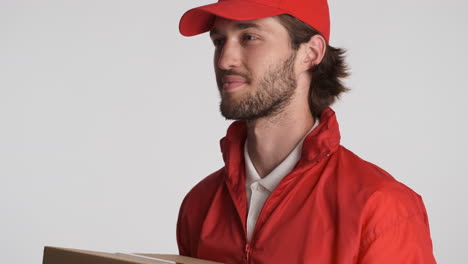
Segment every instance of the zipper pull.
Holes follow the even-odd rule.
[[[248,242],[245,246],[244,262],[247,263],[249,263],[250,254],[251,252],[251,248],[249,243]]]

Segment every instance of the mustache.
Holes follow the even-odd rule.
[[[230,75],[235,75],[239,76],[243,78],[248,82],[250,82],[252,78],[251,77],[249,74],[245,73],[244,73],[230,69],[231,70],[220,70],[217,75],[218,75],[218,83],[221,83],[221,81],[225,76]]]

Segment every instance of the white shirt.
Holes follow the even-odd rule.
[[[244,145],[245,168],[246,182],[246,188],[247,200],[249,208],[247,219],[247,235],[248,241],[250,241],[260,212],[266,200],[283,178],[292,171],[301,156],[303,142],[305,138],[311,131],[317,127],[319,122],[317,120],[307,134],[301,140],[295,148],[291,152],[276,168],[263,178],[260,177],[253,164],[248,153],[247,140]]]

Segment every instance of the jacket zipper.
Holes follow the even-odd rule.
[[[251,252],[251,248],[249,243],[246,243],[245,248],[244,259],[244,263],[247,264],[249,263],[250,255]]]
[[[266,200],[261,210],[257,219],[257,221],[254,227],[253,233],[250,241],[248,240],[247,235],[247,230],[245,227],[245,235],[246,241],[244,253],[244,262],[245,264],[249,264],[250,257],[251,251],[252,250],[251,246],[253,243],[257,233],[258,229],[257,224],[258,226],[258,220],[260,219],[260,215],[261,216],[265,206],[270,199],[271,197],[271,193],[270,195]]]
[[[245,228],[245,234],[246,240],[247,242],[245,246],[244,259],[244,263],[248,264],[249,262],[251,251],[251,244],[253,243],[256,236],[257,231],[258,227],[257,228],[258,222],[258,220],[260,220],[264,210],[265,205],[268,203],[271,198],[272,194],[276,191],[274,190],[266,200],[260,212],[255,225],[251,240],[249,241],[248,242],[246,230]],[[315,166],[318,161],[316,161],[313,165],[312,167]],[[295,168],[293,170],[297,169],[299,164],[297,164]],[[330,152],[329,154],[328,152],[326,156],[330,156]],[[281,183],[281,181],[280,183],[277,187],[282,184]],[[285,178],[287,176],[286,174]]]
[[[260,220],[265,206],[269,201],[270,200],[273,193],[275,193],[275,189],[266,200],[260,212],[255,225],[251,240],[250,239],[250,243],[247,238],[247,230],[245,227],[245,235],[246,241],[244,253],[244,263],[246,264],[250,263],[249,262],[251,251],[251,244],[253,243],[256,236],[257,231],[258,220]],[[293,171],[300,167],[298,162],[298,164],[294,167]],[[319,161],[320,160],[316,160],[312,167],[316,165]],[[330,155],[329,151],[326,156],[330,156]],[[282,184],[280,183],[277,187]],[[289,175],[289,174],[285,176],[285,177]]]

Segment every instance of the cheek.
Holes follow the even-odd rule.
[[[219,59],[219,52],[215,51],[213,55],[213,65],[215,68],[215,69],[217,68],[217,64]]]
[[[262,79],[268,72],[276,69],[280,65],[281,65],[288,56],[288,54],[279,54],[275,52],[271,51],[267,52],[264,50],[257,50],[259,51],[254,51],[250,53],[245,56],[246,60],[245,65],[247,69],[254,79],[258,81]]]

